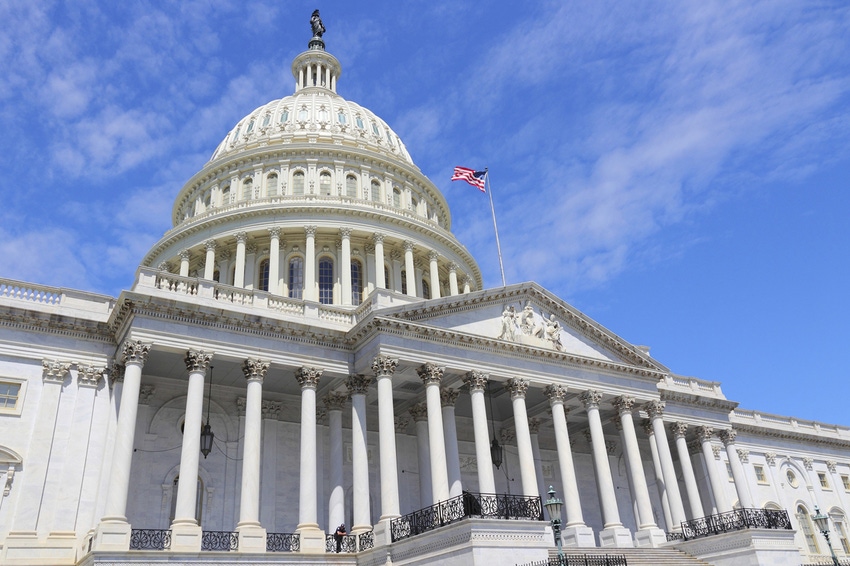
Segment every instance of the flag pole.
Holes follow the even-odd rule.
[[[492,186],[489,179],[489,169],[485,167],[485,180],[488,188],[487,191],[489,199],[494,226],[494,227],[500,270],[503,287],[506,286],[506,282],[504,269],[501,250],[497,224],[496,219],[492,196]]]

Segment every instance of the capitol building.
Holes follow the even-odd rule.
[[[132,288],[115,297],[0,278],[0,564],[13,565],[243,564],[466,565],[540,564],[563,555],[609,556],[612,564],[795,565],[850,560],[850,428],[743,409],[725,397],[719,383],[674,374],[644,348],[629,343],[534,282],[487,289],[474,256],[454,237],[448,201],[416,165],[399,136],[378,115],[337,93],[344,84],[340,62],[325,48],[324,28],[316,12],[307,49],[291,62],[295,92],[259,106],[227,131],[204,167],[188,180],[173,200],[172,228],[141,258]],[[552,518],[545,504],[563,503]]]

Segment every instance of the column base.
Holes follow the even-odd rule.
[[[658,527],[652,527],[650,528],[642,529],[636,532],[634,538],[635,546],[641,548],[656,548],[666,543],[667,542],[666,533]]]
[[[633,548],[634,544],[630,530],[621,526],[605,528],[599,533],[600,547],[627,548]]]
[[[130,546],[132,526],[125,520],[104,518],[97,526],[93,535],[92,550],[101,551],[128,551]]]
[[[391,533],[390,524],[392,519],[388,518],[379,521],[374,527],[374,547],[378,547],[389,546],[391,543]]]
[[[267,531],[258,524],[247,524],[243,525],[237,525],[236,529],[238,533],[239,541],[238,551],[248,553],[262,553],[266,552],[267,544]]]
[[[199,525],[192,523],[178,523],[176,522],[171,524],[171,546],[170,550],[173,552],[200,552],[202,545],[202,529]]]
[[[296,530],[300,538],[300,552],[306,554],[323,554],[326,552],[325,547],[325,533],[315,525],[300,525]]]
[[[562,543],[564,547],[596,547],[596,541],[593,531],[590,527],[583,525],[578,526],[567,526],[562,529]]]

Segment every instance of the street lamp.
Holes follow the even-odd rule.
[[[829,524],[829,517],[820,512],[817,506],[815,506],[816,513],[812,518],[817,528],[823,535],[829,547],[834,566],[840,566],[839,562],[835,554],[829,538],[829,533],[830,529]]]
[[[563,564],[564,555],[563,555],[560,529],[561,523],[561,509],[563,502],[558,498],[556,498],[556,493],[553,487],[551,485],[548,491],[549,499],[545,502],[545,506],[549,514],[555,540],[558,550],[558,554],[560,563]]]

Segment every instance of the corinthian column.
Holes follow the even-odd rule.
[[[489,379],[489,374],[476,370],[467,373],[463,380],[469,389],[472,408],[474,438],[478,473],[479,492],[483,494],[495,494],[495,487],[492,458],[489,448],[489,438],[484,391]]]
[[[671,424],[671,432],[673,433],[682,470],[692,519],[697,519],[705,516],[701,501],[695,476],[691,462],[686,437],[688,427],[687,423],[677,422]]]
[[[179,272],[180,276],[185,277],[189,275],[190,262],[191,258],[191,252],[187,249],[185,249],[180,252],[180,265]]]
[[[438,264],[439,254],[435,251],[432,250],[429,254],[429,269],[431,292],[431,299],[440,298],[440,292],[439,269]]]
[[[251,358],[244,360],[242,370],[247,382],[245,409],[245,424],[240,503],[240,518],[236,528],[239,533],[239,552],[264,552],[266,545],[266,531],[261,525],[259,520],[261,452],[262,398],[262,385],[270,362]]]
[[[543,391],[549,400],[552,411],[553,421],[564,500],[564,508],[566,516],[566,521],[562,533],[565,545],[572,547],[590,547],[595,546],[593,531],[584,523],[569,437],[564,404],[568,390],[560,385],[549,385]]]
[[[384,240],[384,235],[376,232],[373,236],[373,240],[375,248],[375,275],[374,279],[376,288],[382,289],[386,288],[385,271],[385,265],[384,248],[383,244]]]
[[[373,359],[372,368],[377,382],[379,413],[380,468],[381,478],[381,500],[382,510],[380,520],[387,521],[400,515],[399,507],[398,470],[395,436],[395,420],[393,404],[392,379],[398,360],[385,355],[378,355]]]
[[[280,284],[280,235],[281,229],[277,227],[268,229],[270,237],[269,273],[268,280],[268,292],[275,295],[281,295]]]
[[[213,280],[215,268],[215,257],[216,241],[213,239],[205,241],[204,245],[206,253],[205,257],[204,274],[203,278],[207,280]]]
[[[596,475],[598,492],[602,511],[603,529],[600,533],[600,546],[605,547],[632,547],[633,543],[630,532],[621,524],[615,493],[599,410],[599,404],[602,398],[602,394],[595,390],[586,390],[579,397],[587,412],[594,464]]]
[[[304,289],[303,296],[304,300],[317,301],[316,260],[315,242],[316,226],[305,226],[306,241],[305,248],[304,281]]]
[[[726,495],[724,483],[714,463],[713,451],[711,442],[714,432],[714,428],[707,426],[698,426],[696,429],[696,434],[699,441],[704,459],[714,499],[714,503],[717,513],[724,513],[732,510],[731,506]]]
[[[342,394],[330,393],[323,400],[328,412],[328,416],[330,443],[329,449],[330,453],[330,482],[331,492],[329,500],[328,517],[328,532],[332,531],[340,524],[345,523],[345,510],[343,460],[342,412],[347,402],[347,396]]]
[[[655,481],[662,504],[662,509],[667,530],[672,531],[674,524],[670,510],[669,501],[664,481],[663,472],[658,451],[657,444],[651,420],[645,418],[641,424],[648,437],[653,465],[653,469],[655,477]]]
[[[235,264],[234,280],[233,285],[239,288],[244,288],[245,276],[246,251],[248,235],[244,232],[238,232],[235,237],[237,242]]]
[[[341,241],[341,256],[340,265],[342,293],[342,305],[352,305],[352,285],[351,262],[351,242],[350,238],[352,229],[347,228],[340,228],[339,233]]]
[[[445,368],[429,362],[419,367],[417,371],[426,387],[426,396],[428,420],[429,443],[431,464],[432,494],[435,503],[449,499],[448,480],[440,395],[440,385]]]
[[[440,390],[447,462],[447,472],[449,488],[449,497],[461,496],[463,490],[461,480],[461,475],[457,434],[455,415],[455,403],[460,391],[449,388],[445,388]]]
[[[457,273],[458,266],[455,262],[451,262],[448,266],[449,274],[449,287],[451,296],[455,296],[459,294],[459,291]]]
[[[404,241],[403,243],[404,255],[406,284],[407,290],[407,295],[416,297],[416,283],[414,267],[413,254],[414,244],[410,241]]]
[[[719,436],[725,447],[732,472],[735,486],[741,508],[752,508],[753,504],[746,478],[745,472],[736,448],[735,441],[738,432],[733,429],[728,429],[720,432]]]
[[[424,508],[433,504],[430,453],[427,414],[427,403],[418,403],[408,410],[414,421],[417,439],[420,494],[420,508]]]
[[[658,399],[645,403],[643,408],[650,417],[655,438],[658,454],[663,475],[665,490],[667,494],[673,524],[669,526],[671,531],[680,531],[682,522],[686,520],[681,496],[663,421],[663,410],[666,404]]]
[[[351,375],[346,382],[352,402],[352,474],[353,478],[352,497],[353,524],[351,531],[357,533],[372,530],[369,495],[369,474],[367,450],[366,406],[365,397],[368,387],[372,381],[370,377],[359,375]]]
[[[512,402],[517,445],[523,491],[523,495],[530,497],[539,496],[539,492],[534,463],[534,458],[528,423],[528,419],[525,401],[525,395],[530,381],[517,378],[512,378],[507,380],[505,387],[510,393]]]
[[[312,367],[302,366],[295,371],[295,376],[301,388],[301,403],[300,472],[299,523],[296,529],[300,536],[301,551],[307,553],[324,553],[324,534],[319,528],[317,520],[317,493],[318,489],[317,468],[317,451],[316,390],[323,371]]]
[[[200,437],[203,418],[204,387],[205,375],[214,354],[198,350],[190,349],[186,354],[185,363],[189,373],[180,467],[180,473],[174,519],[171,526],[172,534],[172,551],[183,552],[199,552],[201,547],[201,528],[195,515],[196,508],[200,447]]]

